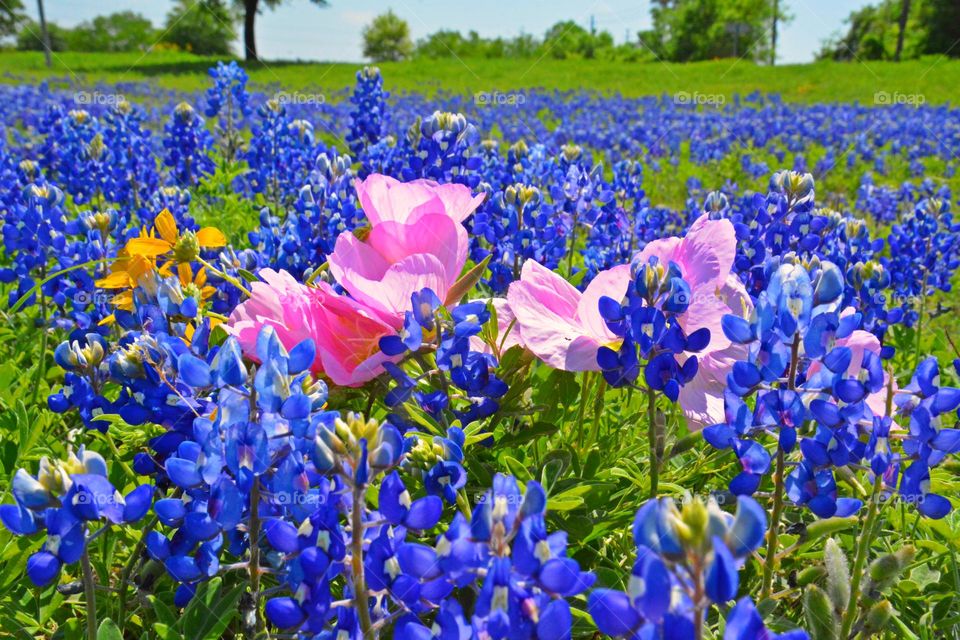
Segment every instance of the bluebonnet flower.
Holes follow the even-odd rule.
[[[150,130],[143,125],[143,112],[126,100],[118,100],[105,115],[104,145],[109,151],[106,181],[106,198],[123,209],[129,208],[139,214],[146,203],[159,186],[159,179],[154,151],[154,141]]]
[[[714,604],[723,605],[736,597],[739,584],[738,572],[747,557],[763,543],[767,522],[766,512],[750,497],[738,498],[735,517],[722,511],[713,499],[706,504],[696,498],[678,508],[671,499],[649,500],[637,513],[632,528],[638,554],[626,592],[608,589],[596,589],[589,595],[588,610],[601,632],[614,637],[688,638],[699,637],[698,626],[702,631],[706,610]],[[725,638],[744,640],[761,636],[766,631],[751,602],[746,598],[739,602],[728,618]],[[805,633],[796,632],[779,637],[792,638],[807,638]]]
[[[892,226],[888,241],[890,248],[890,258],[885,259],[885,267],[889,271],[894,290],[894,301],[904,311],[903,323],[910,327],[920,321],[919,309],[922,300],[936,290],[949,291],[953,275],[960,264],[960,242],[958,238],[960,224],[953,222],[948,202],[934,197],[918,202],[912,213],[903,217],[899,223]]]
[[[169,168],[169,184],[183,188],[192,187],[205,177],[213,174],[215,169],[213,161],[209,154],[213,141],[212,136],[206,127],[203,119],[188,102],[180,102],[173,110],[171,117],[164,129],[165,135],[163,139],[164,155],[164,165]]]
[[[618,350],[604,346],[599,348],[597,360],[608,383],[615,387],[633,385],[640,374],[642,362],[645,383],[651,389],[663,393],[672,401],[676,402],[682,385],[692,380],[697,371],[697,358],[693,356],[685,359],[682,364],[678,360],[685,351],[698,352],[709,342],[709,329],[701,329],[686,337],[677,317],[686,311],[690,304],[691,292],[676,264],[662,265],[655,256],[646,264],[635,263],[631,265],[633,279],[623,302],[604,297],[600,301],[601,314],[610,330],[624,339]]]
[[[437,111],[423,120],[418,119],[407,132],[406,141],[409,150],[406,160],[407,165],[401,172],[402,179],[428,178],[441,182],[457,182],[474,188],[480,180],[474,171],[480,166],[480,158],[474,155],[474,148],[478,141],[479,136],[474,125],[468,123],[463,114]]]
[[[408,356],[417,369],[412,375],[396,364],[388,362],[384,366],[396,383],[384,400],[394,409],[413,398],[421,410],[445,426],[454,418],[464,426],[495,413],[499,406],[497,400],[507,392],[507,385],[495,374],[496,360],[491,354],[475,350],[470,338],[477,337],[491,316],[486,303],[479,301],[469,302],[447,309],[432,290],[426,289],[411,295],[411,311],[406,312],[403,328],[399,335],[382,337],[379,348],[388,356]]]
[[[264,201],[273,207],[275,215],[280,215],[283,207],[291,201],[306,181],[318,153],[324,150],[322,146],[315,143],[312,123],[301,119],[292,119],[289,115],[285,101],[279,96],[266,101],[257,111],[258,121],[252,126],[252,137],[243,156],[250,168],[243,177],[244,183],[252,194],[262,194]]]
[[[350,114],[350,129],[346,139],[352,153],[363,161],[364,153],[368,146],[377,144],[385,132],[387,111],[386,98],[390,95],[383,91],[383,80],[378,67],[365,67],[356,73],[356,86],[350,100],[354,106]]]
[[[246,119],[252,113],[246,88],[248,77],[245,71],[234,60],[227,63],[219,62],[208,71],[214,83],[205,93],[206,102],[204,111],[206,118],[217,118],[218,146],[225,162],[230,163],[236,158],[242,143],[241,133]]]
[[[568,637],[572,619],[567,599],[588,589],[596,579],[592,573],[581,571],[577,562],[566,556],[566,537],[563,533],[548,534],[544,518],[547,500],[543,489],[537,482],[530,482],[522,494],[515,478],[498,474],[494,477],[493,486],[481,499],[468,523],[462,514],[457,514],[448,529],[438,537],[434,546],[407,543],[400,546],[398,555],[402,569],[427,580],[435,574],[455,586],[464,586],[478,579],[481,584],[470,620],[474,636],[494,638],[547,638]]]
[[[80,560],[91,540],[108,526],[132,523],[141,519],[150,508],[154,489],[151,485],[142,485],[122,496],[108,478],[108,469],[105,461],[98,453],[81,448],[75,453],[70,451],[65,461],[51,461],[45,457],[41,458],[37,475],[33,476],[23,469],[18,470],[11,483],[15,504],[0,506],[0,519],[8,530],[17,535],[31,535],[44,531],[46,539],[42,549],[32,554],[27,561],[27,575],[34,584],[44,587],[58,578],[62,567]],[[100,522],[104,526],[90,534],[90,524]]]

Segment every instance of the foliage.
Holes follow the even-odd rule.
[[[132,11],[121,11],[109,15],[99,16],[78,25],[70,30],[67,40],[67,49],[77,51],[103,51],[108,52],[141,50],[155,42],[159,33],[148,19]]]
[[[167,16],[163,31],[162,41],[176,46],[182,50],[202,55],[229,55],[236,35],[234,24],[234,17],[229,7],[221,0],[201,0],[197,3],[186,0],[177,0]]]
[[[44,47],[42,39],[40,25],[32,20],[27,19],[19,23],[19,29],[16,36],[16,49],[23,51],[43,51]],[[47,27],[51,50],[55,52],[66,51],[71,37],[71,30],[47,21]]]
[[[18,28],[25,20],[24,8],[22,0],[9,0],[0,7],[0,37],[4,37],[17,34]]]
[[[825,44],[818,55],[819,59],[847,60],[888,60],[894,57],[898,32],[897,22],[903,7],[903,0],[884,0],[876,4],[870,4],[854,11],[846,18],[847,28],[846,33],[837,35]],[[909,14],[905,31],[905,41],[902,57],[907,59],[928,55],[938,55],[955,57],[959,55],[953,45],[960,37],[957,27],[958,9],[955,3],[943,0],[912,0],[909,5]]]
[[[652,5],[653,28],[648,32],[641,33],[640,38],[646,46],[650,47],[659,59],[682,62],[728,57],[741,57],[758,61],[769,59],[769,25],[773,11],[773,3],[768,0],[665,0]],[[788,17],[785,13],[785,3],[781,2],[779,6],[781,23]]]
[[[410,36],[409,25],[391,11],[376,16],[369,25],[365,26],[362,33],[363,41],[363,55],[376,62],[387,61],[398,61],[408,58],[414,49]]]

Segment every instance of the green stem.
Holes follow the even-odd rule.
[[[250,590],[253,601],[253,607],[257,636],[264,628],[263,621],[260,615],[259,599],[260,595],[260,551],[259,547],[260,527],[259,508],[260,486],[259,477],[255,476],[251,490],[251,497],[250,516],[248,534],[250,552],[249,571]]]
[[[650,498],[654,500],[657,496],[659,477],[659,470],[660,462],[658,452],[659,431],[656,419],[656,392],[648,386],[646,390],[647,398],[648,437],[650,470]]]
[[[95,579],[86,548],[81,556],[82,572],[82,576],[85,599],[86,615],[87,637],[93,639],[97,637],[97,630],[95,584]]]
[[[363,487],[354,487],[351,520],[351,570],[354,595],[362,640],[371,640],[373,636],[372,625],[369,608],[369,596],[365,578],[363,560],[363,506],[365,502]]]
[[[197,257],[197,261],[212,273],[222,278],[237,288],[249,298],[253,297],[252,292],[238,279],[219,269],[202,258]]]
[[[575,253],[576,237],[576,230],[578,222],[578,213],[574,212],[571,230],[571,240],[567,260],[567,277],[568,279],[572,277],[574,253]]]
[[[136,563],[141,556],[145,546],[147,534],[152,531],[157,521],[155,517],[141,530],[141,535],[135,548],[128,561],[122,570],[120,577],[119,586],[120,591],[119,606],[118,625],[122,633],[125,625],[127,610],[127,596],[128,590],[127,585],[130,576]]]
[[[768,531],[767,548],[763,570],[762,586],[760,600],[770,597],[772,587],[773,574],[775,566],[778,544],[780,520],[783,512],[785,457],[783,450],[778,447],[776,466],[774,478],[775,485],[774,502],[770,527]]]
[[[852,578],[849,603],[842,621],[840,638],[848,638],[857,614],[860,594],[860,588],[864,572],[864,568],[873,538],[875,524],[879,511],[879,496],[883,483],[882,476],[877,475],[874,482],[873,489],[866,517],[857,548],[852,573]]]
[[[583,373],[581,384],[581,389],[577,423],[578,425],[578,434],[577,438],[578,448],[582,450],[584,445],[585,419],[586,406],[591,379],[591,372],[587,371]]]
[[[605,395],[607,384],[606,380],[600,375],[597,388],[597,392],[595,397],[590,440],[591,445],[595,444],[598,440],[600,436],[600,415],[603,408],[603,402]]]
[[[46,298],[41,286],[39,291],[40,311],[42,324],[41,329],[41,341],[40,354],[31,399],[31,404],[36,404],[39,393],[41,383],[45,375],[48,340],[47,311],[47,307]],[[41,281],[44,279],[45,275],[43,270],[41,270]]]
[[[774,481],[775,485],[773,510],[771,516],[771,523],[768,532],[766,555],[764,561],[762,584],[760,599],[766,599],[771,595],[774,569],[777,561],[777,554],[779,539],[779,527],[784,505],[785,479],[785,466],[786,460],[784,450],[778,444]],[[791,359],[788,372],[787,387],[791,390],[796,389],[796,380],[799,364],[800,335],[796,333],[791,348]]]

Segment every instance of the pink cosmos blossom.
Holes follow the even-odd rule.
[[[483,200],[483,195],[473,196],[469,188],[454,184],[441,185],[425,179],[404,183],[383,175],[375,174],[355,184],[361,204],[373,228],[364,242],[351,233],[340,234],[329,260],[331,273],[354,299],[387,315],[394,326],[399,327],[410,304],[411,294],[429,287],[444,301],[466,262],[469,243],[467,231],[461,224]]]
[[[380,351],[379,342],[382,337],[397,333],[389,318],[379,311],[349,297],[337,294],[328,283],[322,281],[315,291],[320,309],[316,322],[318,329],[318,352],[323,371],[333,383],[341,386],[356,387],[378,376],[384,371],[382,363],[396,359],[387,356]]]
[[[237,338],[246,357],[256,359],[256,340],[261,328],[268,325],[273,326],[282,345],[289,350],[305,339],[313,339],[317,355],[310,369],[316,374],[324,374],[335,384],[343,386],[359,386],[383,372],[382,363],[389,359],[379,351],[380,337],[396,334],[390,318],[356,300],[336,293],[328,283],[321,283],[318,288],[310,288],[298,282],[287,272],[264,269],[258,273],[263,281],[251,283],[252,296],[235,309],[224,328]]]
[[[409,182],[401,182],[391,177],[373,173],[365,181],[355,181],[355,187],[363,209],[373,228],[386,221],[410,224],[425,215],[439,213],[444,214],[460,224],[483,202],[484,194],[474,196],[467,186],[456,184],[439,184],[430,180],[416,180]]]
[[[735,275],[731,273],[736,251],[736,239],[734,227],[729,220],[712,220],[705,214],[695,221],[683,238],[671,237],[652,241],[640,252],[639,259],[643,265],[654,255],[663,263],[675,262],[679,267],[683,278],[689,285],[691,292],[690,307],[677,319],[687,335],[703,327],[710,329],[710,342],[706,349],[698,354],[699,366],[696,377],[681,389],[679,401],[692,431],[724,420],[723,392],[726,386],[726,378],[734,362],[746,356],[746,347],[732,344],[722,332],[721,321],[724,315],[733,314],[746,318],[752,311],[752,304],[746,290]]]
[[[252,296],[235,308],[224,327],[228,332],[236,337],[244,354],[251,358],[256,358],[256,341],[262,327],[269,325],[273,327],[281,344],[288,350],[308,338],[318,342],[319,331],[316,321],[319,314],[319,307],[316,297],[309,288],[300,283],[287,272],[263,269],[258,272],[262,281],[253,282],[250,286]],[[319,351],[312,367],[316,371],[320,370]]]
[[[412,294],[424,288],[431,288],[443,301],[459,276],[466,260],[469,242],[466,230],[455,220],[445,213],[427,213],[408,223],[391,220],[379,222],[370,232],[365,242],[348,232],[342,233],[337,239],[334,251],[329,257],[330,271],[340,285],[356,300],[386,315],[395,327],[400,328],[405,313],[410,307]]]
[[[599,312],[599,299],[605,295],[618,300],[624,297],[630,281],[630,267],[623,265],[599,273],[582,294],[562,277],[532,260],[527,260],[523,266],[520,279],[510,285],[506,299],[516,319],[514,331],[519,330],[518,340],[531,352],[551,367],[568,371],[599,371],[596,355],[599,347],[616,342],[619,338],[609,330]]]

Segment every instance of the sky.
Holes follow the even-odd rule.
[[[328,7],[319,8],[308,0],[286,0],[278,9],[264,11],[258,16],[256,34],[260,54],[265,60],[290,59],[355,62],[363,61],[360,29],[377,15],[389,9],[408,22],[415,40],[439,29],[475,30],[485,37],[510,37],[524,32],[539,36],[559,20],[572,19],[588,28],[592,20],[597,29],[608,30],[618,43],[650,27],[650,0],[329,0]],[[825,39],[842,30],[844,19],[854,10],[868,4],[871,0],[781,0],[795,18],[781,30],[778,61],[782,63],[810,62]],[[123,10],[134,10],[161,26],[172,3],[160,0],[45,0],[47,19],[63,26],[71,26],[95,16]],[[26,2],[28,12],[36,18],[36,2]],[[238,42],[234,50],[242,50]]]

